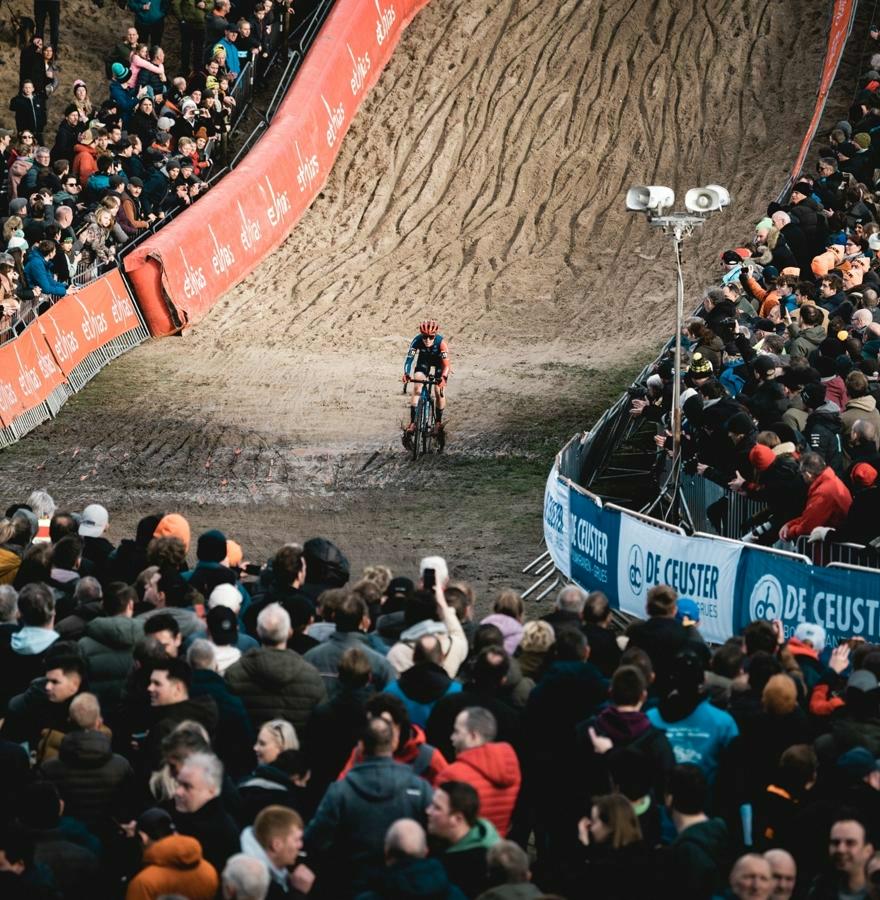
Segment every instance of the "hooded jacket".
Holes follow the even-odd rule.
[[[473,898],[489,887],[486,857],[489,849],[501,840],[492,823],[480,817],[475,824],[461,840],[447,848],[440,858],[450,880],[455,884],[469,897]]]
[[[677,764],[696,764],[703,772],[711,786],[716,776],[722,751],[738,736],[739,732],[736,722],[730,714],[712,706],[710,701],[701,696],[674,692],[646,714],[651,724],[665,732],[673,749]]]
[[[789,355],[792,359],[800,357],[808,357],[827,337],[825,325],[819,324],[800,329],[797,325],[793,324],[787,327],[792,337],[786,348]]]
[[[134,646],[144,635],[143,622],[124,616],[101,616],[87,623],[85,627],[85,635],[77,643],[86,661],[90,689],[96,694],[105,712],[115,708],[120,701],[125,683],[132,664]]]
[[[13,584],[21,564],[22,559],[20,549],[9,545],[0,546],[0,584]]]
[[[493,613],[482,620],[480,625],[490,624],[495,626],[501,631],[504,642],[504,648],[508,655],[512,657],[519,645],[522,638],[524,626],[521,622],[511,616],[499,613]]]
[[[262,862],[269,871],[271,883],[276,886],[281,893],[287,894],[289,890],[289,871],[285,868],[280,868],[274,865],[255,836],[252,826],[248,826],[241,834],[241,851],[246,855]],[[272,888],[267,896],[272,894]]]
[[[400,818],[411,818],[423,823],[433,792],[427,782],[413,774],[411,770],[387,757],[374,757],[354,766],[343,779],[330,785],[305,832],[305,843],[311,851],[323,852],[332,850],[335,859],[346,861],[353,882],[362,881],[369,867],[382,865],[385,835],[389,826]]]
[[[813,529],[820,526],[835,528],[844,521],[852,504],[852,495],[829,465],[809,486],[806,505],[802,514],[786,523],[789,539],[793,540],[802,535],[809,535]]]
[[[848,433],[856,421],[860,419],[872,423],[880,435],[880,413],[877,408],[877,403],[874,397],[867,395],[867,396],[849,399],[844,410],[840,416],[843,426]]]
[[[845,459],[843,455],[843,444],[842,440],[843,426],[839,408],[835,402],[828,401],[809,414],[803,434],[810,450],[820,454],[828,465],[832,467],[837,475],[842,475],[845,470]]]
[[[442,666],[452,679],[456,676],[468,653],[468,641],[455,610],[446,606],[443,610],[443,621],[426,620],[415,624],[402,632],[399,642],[392,647],[387,656],[388,661],[400,674],[413,665],[413,647],[420,637],[430,634],[437,635],[443,655]]]
[[[230,689],[241,698],[255,728],[259,728],[267,720],[278,717],[287,719],[299,731],[305,728],[314,707],[325,700],[327,695],[324,683],[316,668],[294,651],[262,647],[247,651],[238,662],[227,668],[225,679]]]
[[[726,877],[733,859],[733,849],[731,839],[725,822],[719,818],[713,818],[690,826],[682,831],[671,844],[665,857],[664,880],[670,890],[661,894],[696,900],[705,900],[722,894],[726,886]]]
[[[314,666],[320,674],[329,693],[337,686],[339,665],[345,652],[352,647],[356,647],[364,652],[370,662],[372,673],[372,682],[379,692],[396,679],[398,673],[382,654],[371,648],[367,636],[359,632],[344,632],[334,631],[325,641],[308,651],[302,659]]]
[[[412,723],[424,728],[437,701],[451,694],[459,693],[462,688],[460,683],[452,680],[442,667],[433,663],[428,662],[415,665],[403,673],[399,679],[387,685],[384,692],[392,694],[400,698],[406,707]]]
[[[162,895],[176,894],[185,896],[191,900],[214,900],[219,888],[219,878],[216,869],[203,859],[201,847],[196,839],[181,834],[173,834],[152,844],[145,849],[143,856],[144,868],[130,881],[124,900],[153,900]]]
[[[480,811],[485,819],[492,823],[499,835],[507,834],[521,784],[520,766],[513,748],[507,742],[492,742],[460,752],[455,760],[438,777],[437,784],[447,781],[462,781],[474,787],[480,797]]]
[[[384,869],[371,883],[372,889],[357,895],[356,900],[465,900],[465,895],[450,880],[441,863],[434,859],[407,858]]]
[[[33,680],[45,674],[44,660],[46,652],[58,638],[58,634],[54,630],[30,626],[25,626],[12,634],[8,643],[0,644],[0,712],[5,711],[7,702],[14,696],[25,691]]]
[[[91,828],[107,825],[111,816],[124,817],[134,812],[131,793],[133,788],[134,773],[130,764],[125,758],[112,752],[110,737],[99,731],[87,730],[70,732],[62,739],[58,757],[44,762],[40,768],[42,775],[56,785],[65,802],[65,813],[83,821]]]

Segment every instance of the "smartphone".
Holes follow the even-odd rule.
[[[423,582],[424,590],[429,591],[434,591],[436,581],[435,570],[432,568],[426,568],[423,573]]]

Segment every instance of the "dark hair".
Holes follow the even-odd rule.
[[[180,682],[184,684],[189,690],[192,680],[192,672],[191,668],[185,660],[172,657],[168,657],[167,659],[154,663],[152,667],[152,672],[163,671],[167,672],[168,679]]]
[[[776,656],[759,650],[748,659],[748,677],[750,689],[755,693],[761,694],[769,679],[774,675],[779,674],[783,671],[782,666]]]
[[[180,633],[180,627],[176,618],[171,613],[159,613],[147,618],[144,623],[144,632],[145,636],[154,635],[162,631],[168,631],[176,638]]]
[[[301,572],[304,558],[303,549],[299,544],[288,544],[279,549],[273,558],[272,565],[273,578],[279,586],[290,586]]]
[[[369,682],[372,672],[370,661],[363,649],[356,646],[346,648],[340,659],[338,669],[338,685],[353,688],[365,687]]]
[[[78,530],[78,524],[74,516],[68,512],[56,512],[52,517],[50,521],[49,532],[50,539],[53,543],[57,543],[66,535],[76,535]]]
[[[457,813],[463,816],[470,828],[476,824],[480,808],[480,802],[478,793],[472,785],[459,781],[446,781],[436,786],[448,796],[450,813]]]
[[[441,665],[443,658],[443,652],[438,638],[434,635],[424,635],[416,641],[413,651],[413,665],[423,663],[432,663],[436,665]]]
[[[483,649],[478,655],[474,663],[472,674],[473,682],[483,688],[496,689],[502,685],[510,670],[510,658],[503,648],[492,646]]]
[[[557,631],[556,639],[553,649],[554,656],[557,661],[583,662],[585,658],[589,645],[587,638],[578,628],[563,628]]]
[[[807,744],[796,744],[788,747],[780,756],[776,778],[778,786],[796,795],[802,794],[809,783],[815,779],[818,769],[818,758],[813,747]]]
[[[404,627],[408,628],[423,621],[437,619],[437,611],[436,598],[432,592],[421,590],[415,592],[413,597],[406,606],[404,610]]]
[[[25,585],[21,590],[18,597],[18,607],[21,621],[24,626],[40,627],[48,625],[52,620],[55,613],[55,600],[51,590],[46,584],[39,582],[34,582]]]
[[[639,669],[645,680],[646,684],[651,684],[655,673],[652,660],[646,651],[639,647],[633,646],[628,646],[624,651],[620,659],[620,665],[624,666],[633,666]]]
[[[750,622],[744,630],[743,635],[746,653],[750,657],[756,652],[761,651],[772,654],[777,650],[777,638],[776,633],[771,623],[763,619]]]
[[[677,592],[669,585],[662,584],[651,587],[647,593],[646,610],[649,616],[670,616],[675,608],[677,601]]]
[[[52,565],[58,568],[68,570],[73,570],[82,556],[83,550],[83,541],[78,535],[67,535],[59,540],[53,547],[52,558]]]
[[[367,606],[362,597],[349,591],[345,598],[336,608],[334,619],[338,633],[352,633],[357,631],[364,619],[368,614]]]
[[[393,734],[391,725],[384,719],[377,716],[368,720],[362,733],[361,740],[363,744],[363,752],[365,757],[372,757],[382,754],[390,753],[393,746]]]
[[[476,655],[484,649],[488,647],[504,647],[504,638],[503,634],[498,626],[491,623],[483,623],[478,626],[474,634],[472,648],[472,654]]]
[[[159,592],[165,595],[165,607],[175,607],[180,608],[189,605],[186,601],[189,588],[188,583],[183,579],[178,571],[163,567],[157,586]]]
[[[408,711],[403,701],[398,696],[382,692],[374,695],[367,700],[364,708],[366,713],[373,718],[380,718],[384,712],[389,714],[393,722],[401,729],[402,741],[409,734],[410,726],[410,719]]]
[[[102,599],[102,605],[103,611],[106,616],[116,616],[124,613],[130,603],[137,603],[137,593],[134,588],[123,582],[113,582],[108,585],[107,590]]]
[[[607,596],[602,591],[594,591],[589,593],[586,599],[583,612],[583,622],[597,625],[606,620],[610,612],[610,604]]]
[[[60,669],[64,674],[76,673],[84,680],[86,673],[86,666],[85,661],[76,643],[71,641],[57,641],[50,649],[45,658],[44,667],[45,673],[54,669]]]
[[[699,767],[689,764],[674,766],[669,776],[667,791],[671,798],[671,808],[685,815],[695,815],[703,812],[705,808],[707,795],[707,781],[705,775]]]
[[[821,322],[823,317],[818,307],[808,304],[801,307],[800,316],[803,323],[809,325],[815,325]]]
[[[733,679],[741,672],[745,656],[739,639],[732,638],[719,648],[712,657],[710,664],[711,671],[720,676]]]
[[[641,671],[635,666],[621,666],[613,673],[610,692],[613,703],[618,706],[632,706],[639,703],[647,687],[645,679]]]

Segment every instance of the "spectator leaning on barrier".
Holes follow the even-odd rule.
[[[803,535],[809,536],[816,527],[835,527],[844,521],[852,503],[852,496],[847,488],[819,454],[810,452],[804,455],[800,463],[802,477],[808,488],[806,505],[801,515],[784,524],[780,529],[779,536],[784,541],[792,541]]]

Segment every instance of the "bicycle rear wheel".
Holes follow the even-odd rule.
[[[425,432],[426,404],[424,398],[421,398],[418,405],[415,420],[415,430],[412,436],[412,455],[413,461],[417,461],[421,453],[424,453],[424,440],[423,435]]]

